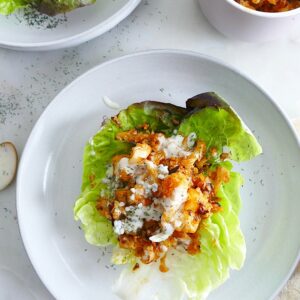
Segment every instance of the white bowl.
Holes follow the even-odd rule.
[[[300,8],[284,12],[276,13],[260,12],[245,7],[233,0],[199,0],[202,11],[210,23],[218,30],[225,35],[231,38],[241,40],[252,42],[258,42],[269,41],[292,36],[299,31],[300,25]]]

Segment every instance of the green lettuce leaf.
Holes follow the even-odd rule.
[[[0,14],[7,15],[11,14],[12,13],[16,10],[23,7],[27,6],[28,2],[27,0],[0,0]]]
[[[111,260],[113,264],[118,265],[129,264],[133,267],[137,261],[136,257],[132,251],[128,249],[126,249],[120,248],[117,244],[117,246],[113,248],[112,256]]]
[[[121,111],[117,116],[118,122],[123,131],[132,129],[137,128],[144,124],[148,124],[151,130],[155,132],[161,132],[169,136],[171,135],[186,114],[186,109],[181,107],[176,106],[168,103],[164,103],[152,101],[147,101],[138,103],[131,105],[125,110]]]
[[[261,147],[254,136],[242,122],[241,120],[235,112],[221,97],[214,93],[211,92],[198,95],[192,98],[187,101],[187,107],[190,111],[182,122],[179,127],[179,133],[186,135],[192,132],[196,133],[198,138],[204,141],[208,148],[215,147],[220,153],[225,145],[230,149],[231,155],[231,159],[237,161],[244,161],[249,160],[258,155],[262,152]]]
[[[102,191],[107,192],[107,187],[102,181],[106,176],[106,171],[108,164],[110,164],[112,157],[117,154],[126,153],[130,150],[130,145],[117,141],[115,138],[120,129],[112,120],[108,120],[101,130],[89,141],[85,147],[83,161],[83,165],[82,192],[78,200],[76,201],[74,209],[75,218],[80,220],[85,234],[86,240],[90,243],[98,246],[111,244],[116,241],[116,237],[113,231],[112,225],[110,221],[104,217],[100,215],[96,208],[96,203],[99,198]]]

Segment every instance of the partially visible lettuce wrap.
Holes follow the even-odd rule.
[[[180,107],[170,104],[148,101],[134,104],[123,110],[116,116],[106,121],[102,128],[87,144],[84,151],[82,189],[81,194],[75,205],[74,212],[76,219],[81,221],[88,242],[98,246],[117,243],[117,238],[113,231],[111,222],[97,212],[96,203],[100,196],[109,193],[109,189],[103,181],[107,174],[107,168],[113,156],[128,153],[133,145],[116,140],[117,133],[133,129],[141,129],[144,124],[148,124],[151,131],[164,133],[169,136],[175,131],[186,136],[193,132],[197,133],[197,138],[206,142],[208,149],[213,147],[221,154],[225,146],[231,151],[231,160],[240,161],[248,160],[260,154],[262,150],[255,138],[228,104],[215,93],[203,93],[188,100],[186,108]],[[168,255],[167,262],[170,266],[170,270],[167,274],[159,273],[165,281],[165,276],[177,286],[179,296],[185,293],[192,299],[204,299],[210,291],[221,284],[228,278],[230,269],[238,269],[243,265],[246,250],[244,238],[240,228],[238,216],[241,204],[239,192],[242,181],[240,174],[231,171],[232,165],[228,161],[223,165],[230,170],[231,177],[229,182],[221,186],[218,196],[221,200],[222,211],[203,222],[200,230],[201,252],[195,256],[174,251],[176,255]],[[128,282],[131,282],[132,289],[140,287],[135,286],[145,275],[149,281],[152,275],[157,277],[157,272],[147,266],[143,267],[132,273],[130,268],[121,276],[118,285],[118,293],[122,295],[124,299],[136,299],[130,291]],[[119,264],[135,261],[130,252],[118,249],[117,244],[113,257],[113,262]],[[164,293],[159,299],[182,299],[180,298],[167,298]],[[122,287],[126,289],[127,297]]]
[[[7,15],[8,15],[12,13],[16,10],[20,8],[26,7],[28,3],[27,2],[26,0],[0,0],[0,14]]]
[[[78,8],[86,6],[92,4],[96,2],[96,0],[35,0],[31,2],[33,2],[33,6],[39,11],[48,15],[52,16],[57,14],[64,13],[71,11]]]
[[[40,12],[52,16],[57,14],[64,13],[68,12],[77,8],[92,4],[96,2],[96,0],[0,0],[0,14],[8,15],[14,12],[15,10],[29,6],[36,9]]]

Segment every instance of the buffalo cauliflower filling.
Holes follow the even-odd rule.
[[[177,134],[167,138],[163,133],[148,133],[131,130],[117,134],[117,140],[133,144],[130,154],[126,155],[117,155],[113,157],[112,164],[108,166],[107,175],[103,182],[112,188],[111,196],[102,196],[97,203],[97,210],[112,222],[114,231],[118,237],[119,247],[131,250],[142,263],[148,264],[154,261],[160,260],[160,270],[164,272],[168,271],[165,261],[169,248],[175,248],[180,251],[185,251],[192,256],[200,252],[200,229],[203,220],[222,209],[217,196],[217,191],[221,184],[229,181],[229,171],[218,163],[228,158],[228,153],[218,154],[214,148],[208,152],[204,143],[198,140],[195,133],[191,133],[187,138]]]
[[[238,3],[248,8],[264,12],[273,12],[271,13],[282,12],[287,11],[299,8],[300,6],[300,0],[234,0]]]

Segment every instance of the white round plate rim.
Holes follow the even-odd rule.
[[[47,42],[27,43],[10,42],[4,41],[0,41],[0,47],[6,48],[14,50],[31,51],[41,51],[54,50],[76,46],[80,44],[93,39],[103,34],[108,31],[114,27],[132,13],[136,7],[140,4],[141,0],[128,0],[128,3],[125,5],[117,12],[106,20],[99,24],[89,29],[69,37],[51,41]]]
[[[47,285],[47,277],[44,271],[39,268],[39,264],[31,254],[29,236],[26,232],[22,216],[23,214],[21,201],[22,197],[20,193],[20,179],[23,172],[23,163],[27,154],[30,150],[30,145],[41,122],[44,119],[48,109],[58,104],[60,100],[60,96],[86,77],[105,66],[116,63],[116,62],[139,56],[145,56],[155,54],[163,55],[166,54],[175,54],[194,57],[215,63],[233,72],[247,80],[249,82],[265,96],[279,113],[288,126],[300,149],[300,140],[294,127],[285,113],[269,94],[254,81],[242,72],[219,59],[214,57],[192,51],[171,49],[157,49],[155,50],[141,51],[121,56],[98,65],[89,70],[77,78],[62,90],[50,103],[43,112],[34,126],[26,143],[20,160],[19,168],[17,178],[17,185],[16,202],[19,228],[25,249],[32,264],[39,277],[44,284],[54,297],[56,294],[55,290],[51,287]],[[297,254],[286,275],[282,280],[281,283],[273,293],[270,299],[274,299],[276,296],[282,289],[295,270],[300,260],[300,248]]]

